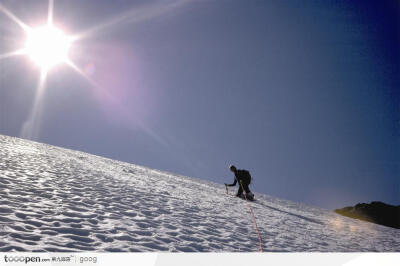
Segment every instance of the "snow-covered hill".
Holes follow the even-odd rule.
[[[226,194],[223,185],[171,174],[80,152],[0,135],[0,251],[181,251],[185,252],[200,251],[259,251],[258,239],[245,201]],[[400,230],[343,217],[330,211],[274,198],[269,196],[256,194],[257,202],[250,203],[253,208],[262,239],[264,251],[400,251]]]

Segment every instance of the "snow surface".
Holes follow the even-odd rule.
[[[0,252],[15,251],[129,251],[137,252],[152,251],[167,251],[194,252],[201,251],[224,252],[257,252],[259,248],[258,240],[246,202],[233,196],[233,189],[228,196],[223,185],[164,172],[66,149],[15,138],[0,135]],[[371,251],[400,251],[400,230],[340,216],[332,211],[312,207],[264,195],[256,194],[257,201],[250,203],[253,208],[262,239],[264,251],[320,251],[324,252]]]

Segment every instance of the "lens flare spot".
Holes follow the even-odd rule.
[[[92,63],[90,63],[86,65],[84,69],[84,71],[87,75],[91,76],[95,74],[96,70],[96,68],[94,64]]]

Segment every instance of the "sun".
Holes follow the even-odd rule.
[[[59,64],[68,62],[68,54],[72,41],[72,39],[61,30],[51,25],[45,25],[40,27],[36,28],[29,29],[26,34],[26,40],[24,49],[26,54],[32,59],[32,61],[42,69],[48,70],[53,67]]]

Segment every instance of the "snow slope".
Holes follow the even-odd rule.
[[[233,190],[227,196],[223,185],[171,174],[80,152],[0,135],[0,252],[11,251],[179,251],[187,252],[198,251],[234,252],[239,251],[258,251],[258,240],[248,211],[247,202],[233,197]],[[256,194],[257,202],[250,203],[253,208],[263,242],[263,251],[400,251],[400,230],[343,217],[330,211],[267,196]]]

